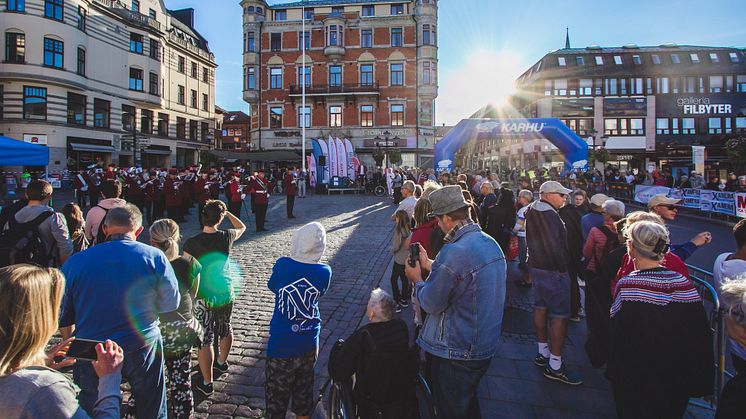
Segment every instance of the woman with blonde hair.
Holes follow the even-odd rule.
[[[191,349],[202,340],[203,328],[193,314],[193,300],[196,296],[199,288],[201,265],[194,257],[179,254],[180,229],[177,223],[170,219],[162,219],[153,223],[149,230],[151,245],[163,251],[169,260],[176,275],[179,284],[180,304],[176,311],[160,314],[160,327],[163,338],[166,372],[168,385],[167,392],[168,418],[191,418],[194,403],[190,377],[191,367]]]
[[[625,228],[628,252],[635,270],[620,280],[617,286],[617,294],[611,307],[610,338],[607,378],[612,382],[613,393],[619,418],[681,418],[686,410],[689,398],[711,394],[714,371],[714,359],[711,332],[701,298],[689,279],[677,272],[665,268],[661,263],[669,248],[669,233],[663,225],[649,221],[638,221]]]
[[[76,359],[64,359],[64,355],[74,338],[70,338],[53,347],[48,353],[43,352],[49,340],[57,330],[61,303],[65,287],[65,278],[58,270],[23,264],[0,268],[0,410],[4,418],[72,418],[89,417],[78,404],[75,388],[69,378],[54,370],[70,366]],[[96,418],[119,418],[121,399],[120,389],[122,364],[124,357],[122,349],[114,342],[108,340],[95,346],[97,359],[91,363],[99,378],[99,395],[92,414]],[[65,360],[57,362],[53,359],[60,356]]]
[[[398,210],[394,215],[396,224],[392,238],[392,246],[391,250],[394,255],[394,261],[390,280],[394,298],[397,303],[396,311],[401,313],[402,307],[407,307],[410,293],[409,281],[405,275],[405,264],[409,255],[410,235],[410,220],[408,214],[403,210]],[[401,288],[398,286],[401,282]]]

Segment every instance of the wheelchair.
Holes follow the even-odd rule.
[[[351,381],[337,382],[330,378],[326,385],[323,386],[321,393],[323,394],[327,385],[330,385],[328,401],[326,408],[328,419],[357,419],[357,407],[354,401],[353,388]],[[422,419],[434,419],[437,417],[435,407],[429,385],[423,375],[420,372],[417,376],[415,391],[417,406],[415,417]]]

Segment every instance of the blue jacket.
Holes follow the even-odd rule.
[[[469,225],[458,231],[452,241],[444,246],[433,263],[431,272],[426,281],[416,284],[415,292],[421,306],[428,315],[418,341],[422,349],[431,354],[445,359],[466,360],[478,360],[491,358],[495,353],[501,332],[506,286],[506,264],[504,254],[493,238],[481,231],[478,225]]]

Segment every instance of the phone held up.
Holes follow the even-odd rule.
[[[408,262],[410,266],[410,267],[414,268],[419,260],[420,248],[418,243],[412,243],[414,244],[410,244],[410,254]]]
[[[82,360],[95,361],[97,357],[96,347],[101,341],[92,340],[76,338],[70,344],[70,346],[65,355],[66,358],[72,358]]]

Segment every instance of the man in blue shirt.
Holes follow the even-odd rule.
[[[178,308],[180,300],[177,280],[171,265],[163,252],[135,240],[142,231],[142,214],[135,205],[110,209],[104,221],[104,230],[108,241],[72,256],[61,269],[67,278],[60,322],[63,338],[74,334],[77,338],[103,341],[109,338],[121,346],[126,354],[121,375],[129,381],[136,404],[136,416],[144,418],[166,418],[166,395],[164,381],[163,345],[158,322],[159,313],[172,312]],[[78,361],[73,370],[74,381],[81,389],[79,400],[82,407],[91,415],[97,396],[98,378],[90,362]]]
[[[584,242],[586,240],[590,231],[594,226],[599,228],[603,225],[604,221],[603,208],[602,210],[603,203],[611,199],[607,195],[598,193],[600,194],[594,194],[590,199],[590,211],[581,218],[581,224],[583,240]]]

